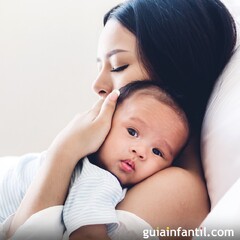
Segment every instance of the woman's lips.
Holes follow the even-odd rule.
[[[121,169],[126,172],[129,173],[134,171],[135,169],[135,165],[133,161],[129,160],[121,160],[120,165]]]

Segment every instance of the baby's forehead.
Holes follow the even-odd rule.
[[[139,89],[135,91],[128,95],[121,101],[120,106],[123,105],[125,109],[124,111],[133,106],[140,108],[142,107],[141,104],[146,108],[146,106],[150,109],[154,111],[162,110],[161,105],[159,108],[159,103],[163,105],[169,109],[170,109],[178,115],[180,121],[183,122],[186,128],[189,128],[189,126],[187,118],[184,112],[174,101],[171,97],[171,96],[159,88],[151,87],[149,88],[143,89]],[[118,105],[117,108],[119,107]]]

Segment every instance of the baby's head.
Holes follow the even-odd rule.
[[[161,89],[154,81],[147,80],[145,81],[136,81],[131,83],[120,89],[120,94],[115,112],[113,117],[111,130],[104,142],[96,154],[100,166],[114,174],[118,178],[122,185],[127,186],[135,184],[161,170],[170,166],[180,151],[185,145],[188,138],[189,132],[188,122],[184,113],[168,94]]]

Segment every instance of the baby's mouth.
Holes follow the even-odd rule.
[[[132,160],[128,159],[126,160],[121,160],[121,167],[123,171],[124,169],[124,171],[129,173],[134,171],[135,169],[135,164]]]

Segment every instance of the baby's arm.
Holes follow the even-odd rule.
[[[63,205],[68,189],[72,173],[79,159],[97,150],[104,140],[110,128],[112,116],[114,111],[117,97],[115,92],[114,94],[109,94],[105,101],[102,98],[91,110],[84,114],[76,117],[66,128],[62,130],[48,150],[45,163],[42,166],[33,182],[31,184],[15,215],[9,230],[8,236],[12,236],[19,227],[31,216],[35,213],[46,208],[57,205]]]
[[[107,229],[106,225],[102,224],[97,224],[99,225],[92,225],[84,226],[78,229],[71,234],[69,238],[71,240],[110,240],[109,236],[107,234]]]
[[[83,233],[90,237],[90,235],[94,239],[106,239],[106,227],[109,233],[116,229],[118,224],[118,220],[115,208],[118,203],[123,199],[125,193],[116,177],[109,172],[96,166],[96,165],[90,163],[86,157],[83,161],[83,165],[79,176],[79,168],[75,168],[77,178],[74,179],[74,182],[70,189],[68,196],[63,209],[63,220],[66,230],[68,236],[77,236],[83,234]],[[90,231],[86,226],[92,226]]]

